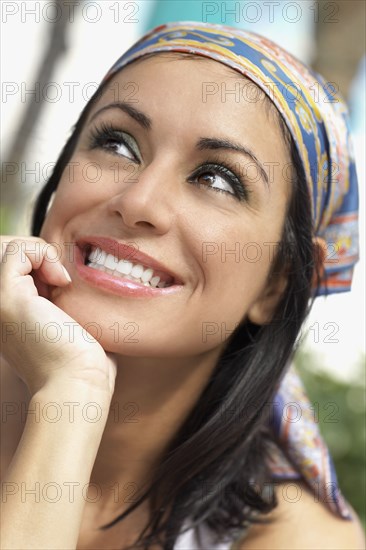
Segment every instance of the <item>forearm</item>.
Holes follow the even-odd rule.
[[[31,400],[25,428],[15,455],[2,482],[2,495],[1,510],[2,526],[1,549],[32,549],[63,550],[76,548],[85,501],[86,490],[104,429],[109,409],[109,401],[99,392],[81,387],[76,389],[38,392]]]

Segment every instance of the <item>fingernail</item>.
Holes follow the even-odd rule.
[[[68,272],[64,266],[62,264],[61,266],[62,268],[65,276],[68,281],[71,282],[72,282],[72,280]]]

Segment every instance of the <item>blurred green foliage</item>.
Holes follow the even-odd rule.
[[[11,234],[9,229],[10,227],[10,221],[9,217],[10,215],[9,210],[2,205],[0,207],[0,235],[6,235]]]
[[[294,361],[295,367],[303,382],[309,398],[313,404],[321,433],[328,446],[334,462],[340,488],[343,494],[358,514],[366,531],[366,516],[365,512],[366,492],[365,460],[366,456],[365,421],[366,404],[365,399],[365,356],[360,357],[357,367],[357,379],[349,383],[331,377],[325,372],[317,369],[317,359],[314,354],[306,350],[300,349],[296,355]]]

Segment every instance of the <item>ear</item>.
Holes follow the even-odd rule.
[[[312,288],[315,289],[317,285],[317,273],[318,271],[321,279],[324,273],[324,266],[327,253],[327,244],[323,238],[317,236],[313,238],[314,254],[314,260],[315,266],[312,283]]]

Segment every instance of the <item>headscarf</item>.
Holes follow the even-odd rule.
[[[111,78],[121,69],[135,60],[149,54],[166,51],[184,52],[202,56],[222,63],[253,81],[268,95],[282,116],[297,146],[304,170],[311,204],[313,235],[323,247],[324,258],[321,282],[315,294],[317,296],[350,290],[354,266],[359,259],[358,238],[358,186],[346,104],[329,82],[273,42],[255,33],[223,25],[190,21],[179,21],[161,25],[148,32],[123,54],[105,75],[102,84]],[[351,513],[339,488],[332,458],[313,417],[313,412],[301,381],[291,364],[279,386],[275,397],[270,425],[277,445],[273,445],[270,466],[275,479],[304,479],[318,498],[334,512],[347,520],[351,518]],[[291,403],[295,412],[289,414]]]

